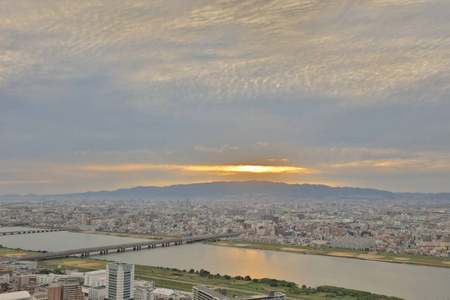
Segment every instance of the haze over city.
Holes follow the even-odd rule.
[[[417,1],[400,0],[344,1],[84,1],[43,1],[2,0],[0,6],[0,195],[15,193],[66,193],[216,181],[263,180],[374,188],[400,192],[450,192],[450,34],[450,2],[441,0]]]

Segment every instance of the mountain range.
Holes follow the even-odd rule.
[[[261,181],[247,181],[239,182],[219,182],[199,183],[167,186],[163,187],[149,186],[142,186],[126,189],[120,189],[112,191],[105,191],[65,194],[43,195],[38,195],[32,194],[23,196],[19,195],[10,195],[0,196],[0,199],[12,200],[23,198],[44,198],[48,199],[83,198],[130,198],[137,199],[160,198],[209,198],[213,199],[222,198],[236,198],[240,197],[253,198],[273,198],[282,200],[311,199],[350,199],[373,200],[419,199],[428,200],[450,200],[450,193],[395,193],[388,191],[366,188],[342,187],[332,187],[324,185],[302,184],[288,184],[279,182]]]

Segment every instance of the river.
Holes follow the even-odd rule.
[[[433,299],[450,299],[450,269],[370,261],[324,256],[319,256],[271,251],[246,249],[207,245],[198,243],[185,245],[109,254],[105,256],[90,256],[97,258],[144,265],[170,267],[188,270],[192,268],[196,270],[205,269],[214,274],[218,273],[233,276],[240,275],[244,276],[248,275],[253,278],[271,278],[282,279],[309,286],[330,285],[369,291],[376,293],[416,300]],[[141,240],[139,239],[100,235],[63,232],[44,233],[6,236],[0,236],[0,244],[7,247],[34,250],[56,251],[104,245],[111,245]],[[15,229],[14,228],[0,228],[0,232]]]

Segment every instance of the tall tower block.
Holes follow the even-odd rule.
[[[110,300],[134,300],[134,281],[135,267],[133,264],[117,263],[108,263],[106,271],[107,271],[106,277],[107,299]]]

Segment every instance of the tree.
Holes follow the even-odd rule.
[[[248,275],[246,276],[245,276],[244,280],[247,281],[251,281],[252,280],[250,276]]]
[[[190,268],[189,273],[195,273],[195,270],[193,269],[191,269]]]

